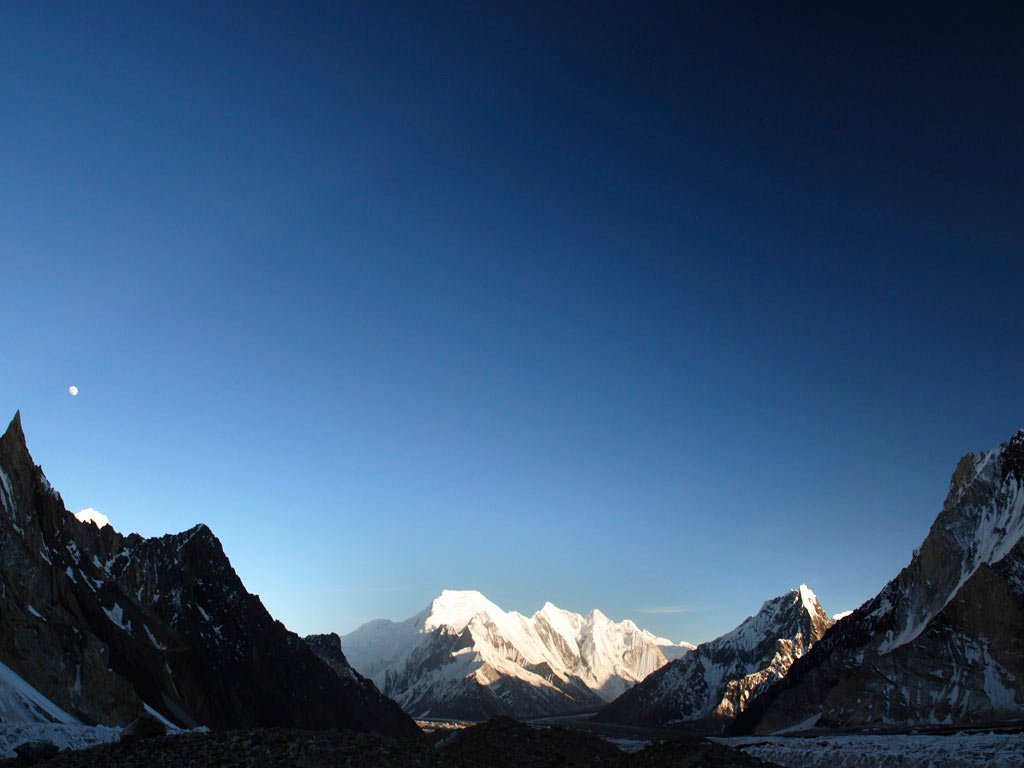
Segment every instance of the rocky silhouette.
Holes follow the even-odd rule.
[[[30,456],[18,413],[0,441],[0,662],[61,710],[52,712],[18,689],[24,717],[55,720],[67,714],[84,723],[130,724],[146,711],[171,725],[222,728],[266,726],[371,730],[398,735],[418,734],[415,724],[371,683],[348,668],[328,666],[297,636],[271,617],[257,597],[247,592],[211,529],[200,524],[185,532],[149,539],[76,520]]]

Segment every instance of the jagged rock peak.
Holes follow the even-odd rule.
[[[81,523],[68,511],[28,452],[18,413],[0,440],[0,595],[0,663],[72,718],[107,724],[128,724],[148,707],[178,725],[226,728],[247,726],[363,729],[410,736],[420,733],[414,723],[364,679],[323,663],[302,640],[273,619],[259,600],[245,588],[210,528],[202,523],[182,533],[149,538]]]
[[[1024,480],[1024,427],[1014,435],[1006,445],[1004,449],[1004,479],[1011,473],[1015,475],[1018,479]]]
[[[1024,671],[1019,639],[1024,631],[1024,430],[1018,430],[1008,441],[991,450],[962,457],[955,467],[943,507],[908,565],[874,597],[834,627],[808,655],[795,664],[785,679],[761,693],[736,722],[736,733],[768,732],[814,721],[822,727],[935,724],[964,725],[1019,719],[1024,712],[1024,691],[1019,687]]]
[[[799,593],[802,607],[808,613],[811,618],[816,638],[820,638],[828,628],[834,621],[826,612],[814,592],[805,584],[801,584],[799,588],[795,591]]]
[[[10,422],[4,435],[6,439],[9,435],[13,439],[20,437],[22,443],[24,440],[24,434],[22,424],[20,409],[18,409]]]
[[[719,731],[743,710],[750,698],[779,678],[824,635],[832,623],[812,590],[805,584],[764,602],[759,611],[722,636],[699,646],[692,652],[658,670],[610,704],[597,715],[597,720],[630,725],[661,726],[688,722],[693,727],[710,731]]]
[[[13,460],[19,464],[26,463],[32,465],[31,455],[28,450],[25,434],[23,430],[20,410],[17,410],[14,416],[0,440],[0,447],[7,452]]]
[[[306,643],[320,659],[326,663],[339,677],[353,679],[357,679],[357,675],[352,668],[343,651],[341,637],[335,633],[311,635],[304,638]]]
[[[216,543],[219,547],[220,541],[206,523],[198,523],[192,527],[176,535],[182,540],[182,546],[186,545],[194,540],[205,542]]]

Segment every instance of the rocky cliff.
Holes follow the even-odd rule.
[[[28,452],[19,413],[0,441],[0,660],[59,707],[86,723],[124,724],[147,708],[179,726],[205,725],[216,728],[253,726],[340,727],[400,734],[416,734],[416,726],[369,682],[355,674],[338,674],[320,660],[300,638],[271,617],[257,597],[247,593],[214,534],[203,524],[179,534],[147,539],[74,519]]]
[[[807,656],[794,664],[786,679],[766,690],[733,725],[736,733],[765,732],[792,726],[872,727],[985,724],[1024,716],[1024,479],[1024,429],[996,449],[961,459],[954,472],[943,508],[910,563],[880,593],[837,624]]]

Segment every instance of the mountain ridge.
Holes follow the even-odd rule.
[[[357,676],[345,679],[331,670],[296,636],[272,618],[257,597],[246,591],[213,532],[203,523],[183,532],[148,539],[75,519],[29,454],[19,410],[0,439],[0,609],[0,661],[53,704],[83,723],[125,724],[149,707],[177,725],[223,727],[258,725],[359,728],[414,736],[416,726],[369,682]]]
[[[708,731],[720,731],[744,708],[751,697],[775,680],[782,678],[795,661],[819,640],[832,623],[815,595],[805,583],[789,592],[766,601],[757,612],[720,637],[697,646],[693,652],[661,668],[603,708],[595,717],[598,722],[660,727],[686,724]]]
[[[675,655],[688,649],[644,630],[631,621],[615,622],[596,609],[585,615],[561,609],[549,601],[531,616],[505,611],[475,590],[444,590],[424,609],[404,621],[373,620],[342,637],[342,645],[352,665],[416,716],[450,716],[476,720],[494,714],[533,716],[592,711],[667,661],[665,650]]]
[[[913,553],[910,563],[877,594],[840,622],[780,682],[764,691],[732,726],[734,733],[763,733],[810,722],[825,727],[874,728],[895,726],[988,724],[1024,715],[1024,694],[1018,682],[1024,678],[1024,432],[1019,430],[1006,442],[989,451],[962,456],[952,474],[948,494],[924,541]]]

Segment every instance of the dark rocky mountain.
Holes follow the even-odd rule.
[[[215,728],[267,726],[372,730],[398,735],[418,733],[415,724],[394,704],[348,667],[329,668],[300,638],[271,617],[257,597],[247,592],[211,530],[202,524],[182,533],[147,539],[75,520],[28,453],[19,413],[0,440],[0,660],[59,707],[86,723],[125,724],[147,709],[180,726],[205,725]]]
[[[1024,717],[1024,489],[1024,429],[994,450],[961,458],[953,474],[948,496],[926,539],[900,574],[886,585],[881,592],[835,626],[809,654],[794,664],[787,677],[758,697],[732,727],[736,733],[766,732],[791,726],[872,727],[985,724]]]
[[[714,640],[698,645],[695,650],[659,669],[600,711],[595,717],[596,721],[628,725],[655,726],[689,725],[709,732],[721,732],[757,693],[783,677],[796,660],[824,635],[831,623],[814,594],[805,584],[785,594],[766,601],[758,613],[748,618],[732,631]]]

